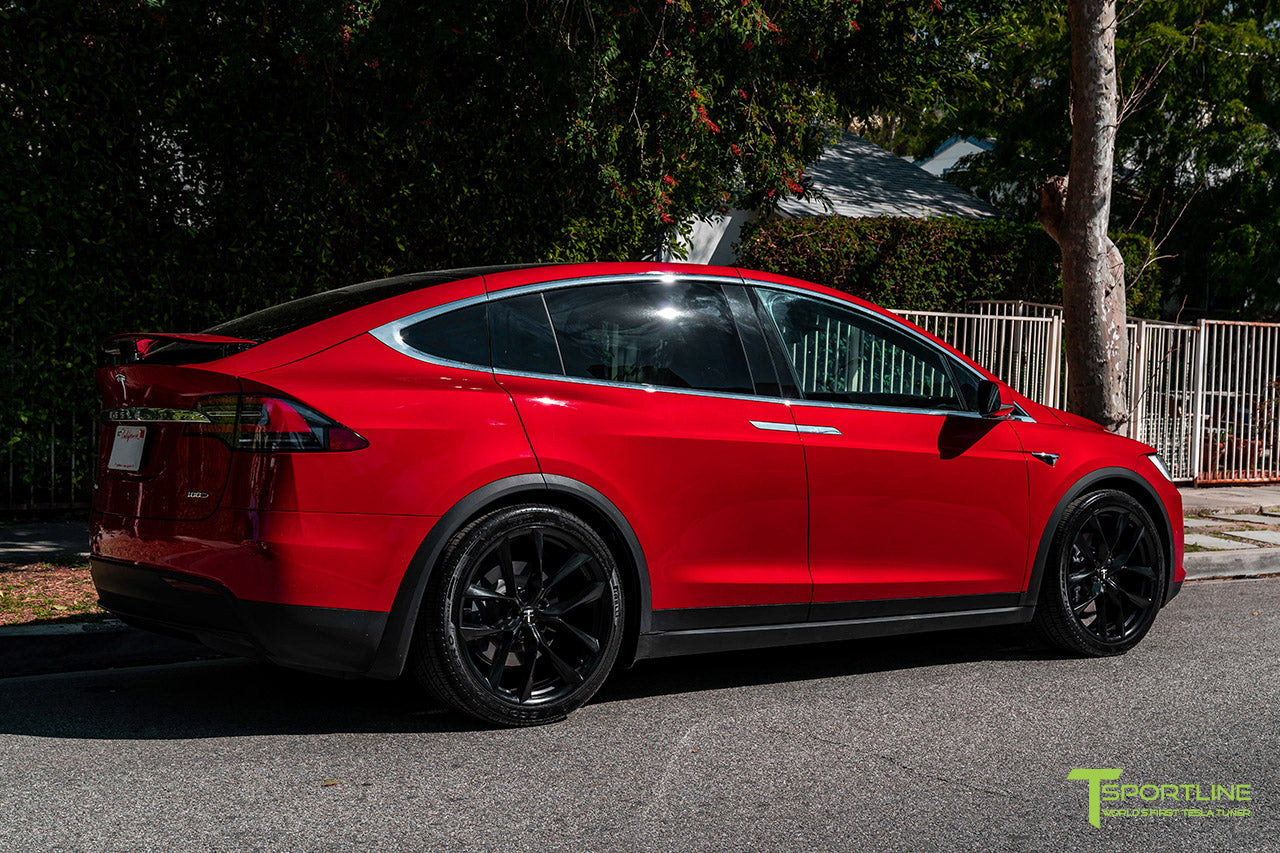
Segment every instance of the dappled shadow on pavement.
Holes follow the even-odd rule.
[[[486,726],[449,711],[420,692],[407,679],[395,682],[332,679],[236,659],[0,680],[0,734],[93,739],[157,739],[228,738],[286,734],[395,733],[475,730]],[[1023,628],[973,630],[642,662],[632,669],[616,672],[593,702],[610,703],[645,697],[810,680],[986,660],[1034,660],[1060,657],[1037,643]]]

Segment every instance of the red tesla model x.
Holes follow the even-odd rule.
[[[747,270],[684,265],[598,264],[458,269],[366,282],[277,305],[196,334],[130,334],[109,338],[97,377],[103,400],[92,534],[92,573],[104,607],[136,626],[193,638],[214,648],[312,671],[393,679],[406,670],[453,707],[497,724],[524,725],[559,719],[591,697],[614,666],[651,657],[1031,621],[1051,643],[1083,655],[1121,654],[1140,640],[1184,580],[1180,498],[1154,449],[1024,398],[948,345],[884,310],[819,285]]]

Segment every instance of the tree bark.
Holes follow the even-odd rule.
[[[1072,137],[1068,177],[1049,178],[1041,188],[1040,222],[1062,251],[1064,340],[1068,370],[1068,401],[1070,410],[1115,431],[1128,420],[1126,400],[1127,341],[1123,258],[1108,236],[1118,100],[1115,56],[1116,0],[1068,0],[1071,39],[1071,115]]]

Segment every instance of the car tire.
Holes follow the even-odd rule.
[[[1135,498],[1118,490],[1099,490],[1077,498],[1069,505],[1056,530],[1039,594],[1033,621],[1040,636],[1051,645],[1082,655],[1096,657],[1122,654],[1138,643],[1150,628],[1164,598],[1166,579],[1165,554],[1159,531],[1147,510]]]
[[[611,671],[621,645],[626,608],[619,566],[607,543],[584,520],[561,508],[545,505],[521,505],[500,509],[468,524],[453,537],[431,578],[417,625],[411,670],[421,684],[458,711],[501,726],[531,726],[561,720],[592,697]]]

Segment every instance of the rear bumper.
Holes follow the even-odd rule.
[[[91,550],[94,558],[207,579],[241,600],[344,610],[389,611],[405,572],[436,519],[430,517],[375,514],[246,510],[221,508],[206,519],[185,521],[137,518],[101,513],[91,515]]]
[[[288,667],[338,675],[363,675],[369,672],[387,623],[387,612],[261,602],[239,599],[220,583],[197,576],[95,557],[91,561],[91,573],[103,607],[128,623],[144,629],[190,639],[220,651],[267,660]]]

